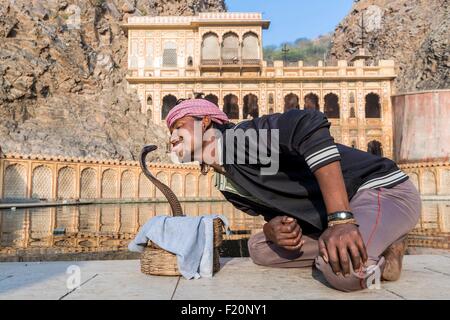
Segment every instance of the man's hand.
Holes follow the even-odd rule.
[[[268,239],[277,245],[284,248],[288,250],[296,250],[300,249],[304,242],[301,239],[302,235],[302,231],[300,226],[294,218],[286,216],[277,216],[264,225],[263,229],[264,233]]]
[[[350,274],[350,258],[355,271],[359,271],[366,262],[368,258],[365,246],[358,228],[355,224],[341,224],[330,227],[323,232],[319,239],[319,252],[322,257],[327,263],[329,262],[334,272],[338,275],[342,273],[345,276]]]

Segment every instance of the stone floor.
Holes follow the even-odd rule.
[[[139,272],[139,260],[80,261],[13,263],[0,263],[0,299],[202,299],[224,299],[228,300],[239,299],[450,299],[450,253],[438,255],[406,255],[402,277],[398,282],[382,283],[380,288],[353,293],[342,293],[327,287],[318,273],[309,269],[276,269],[256,266],[247,258],[225,258],[221,260],[222,270],[211,279],[187,280],[177,277],[168,277],[148,276]],[[71,264],[79,267],[81,277],[81,287],[70,290],[67,285],[71,276],[65,272]]]

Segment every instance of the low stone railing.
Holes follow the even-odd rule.
[[[137,161],[104,160],[87,158],[76,158],[57,156],[35,155],[5,154],[0,160],[0,199],[6,200],[19,199],[40,199],[51,200],[74,199],[113,199],[160,198],[164,197],[143,174]],[[201,174],[198,166],[192,165],[182,165],[159,163],[150,163],[149,167],[156,177],[171,187],[174,192],[181,198],[194,198],[208,200],[222,197],[220,193],[214,189],[214,177],[212,171],[206,175]]]
[[[0,159],[0,199],[44,199],[48,200],[69,199],[110,199],[163,198],[163,196],[143,174],[137,161],[100,160],[101,159],[38,155],[7,154]],[[223,199],[220,193],[214,187],[214,176],[212,172],[204,176],[196,165],[181,165],[162,163],[149,163],[150,170],[162,181],[171,187],[174,192],[181,198],[193,198],[207,200],[218,198]],[[423,196],[450,196],[450,162],[423,162],[400,164],[400,168],[407,174]]]
[[[434,161],[432,162],[415,162],[399,164],[400,169],[409,175],[410,178],[422,195],[427,197],[438,196],[446,196],[450,199],[450,161]]]

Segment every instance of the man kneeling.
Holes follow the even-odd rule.
[[[199,161],[204,174],[211,166],[216,173],[216,186],[235,207],[251,215],[263,215],[267,222],[261,232],[252,236],[248,241],[250,256],[257,265],[285,268],[310,267],[315,265],[334,288],[344,291],[353,291],[363,289],[370,285],[368,280],[379,274],[382,280],[395,281],[400,275],[407,233],[413,229],[419,219],[421,203],[419,194],[414,186],[393,161],[336,143],[329,133],[330,124],[323,113],[313,110],[291,110],[282,114],[272,114],[235,124],[230,123],[227,116],[215,105],[203,99],[193,99],[181,102],[170,111],[166,119],[171,135],[171,144],[175,155],[182,162]]]

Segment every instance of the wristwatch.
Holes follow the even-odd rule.
[[[334,212],[328,215],[328,222],[333,221],[346,220],[350,219],[354,219],[353,213],[349,211],[336,211],[338,212]]]

